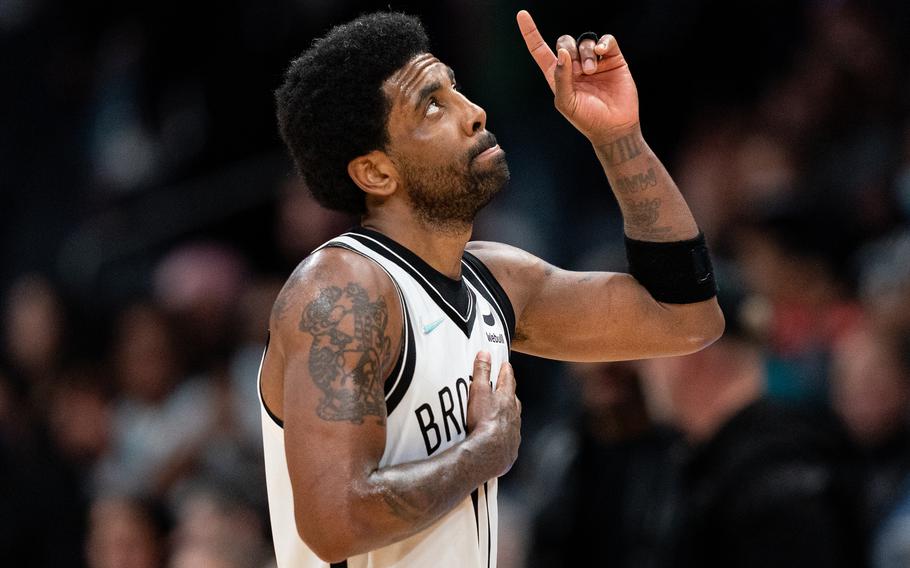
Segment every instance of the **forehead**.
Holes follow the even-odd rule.
[[[391,101],[396,105],[411,103],[415,103],[421,93],[424,86],[431,85],[435,83],[442,85],[452,80],[454,76],[453,70],[430,53],[424,53],[417,55],[396,71],[384,82],[383,89]]]

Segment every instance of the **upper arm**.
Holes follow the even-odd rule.
[[[286,456],[293,490],[298,529],[302,536],[325,529],[333,518],[343,521],[352,517],[353,491],[378,465],[385,447],[386,410],[384,396],[384,379],[395,364],[401,341],[402,315],[398,294],[388,275],[373,263],[349,251],[338,249],[323,249],[300,266],[279,296],[270,324],[274,349],[274,370],[283,377],[283,413]]]
[[[690,353],[713,341],[719,335],[723,320],[715,299],[694,304],[674,305],[657,302],[630,274],[607,272],[576,272],[559,269],[520,249],[496,243],[471,243],[469,250],[485,263],[509,295],[516,314],[516,335],[512,348],[525,353],[555,359],[579,361],[625,360]]]

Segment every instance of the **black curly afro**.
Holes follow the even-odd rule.
[[[298,170],[315,198],[325,207],[355,214],[365,213],[365,193],[348,177],[347,166],[352,159],[378,149],[385,149],[388,142],[387,122],[391,104],[380,88],[383,82],[417,54],[429,52],[429,41],[421,22],[413,16],[391,12],[378,12],[361,16],[351,22],[334,27],[323,38],[317,38],[302,55],[291,63],[282,86],[276,92],[278,122],[282,137],[289,149]]]

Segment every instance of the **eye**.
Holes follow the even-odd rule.
[[[452,89],[456,91],[460,91],[460,84],[456,82],[453,82],[452,85]]]
[[[441,110],[442,106],[436,98],[437,97],[431,97],[427,105],[426,113],[428,116],[436,113]]]

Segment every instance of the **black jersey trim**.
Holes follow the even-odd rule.
[[[475,519],[475,524],[477,532],[478,546],[480,545],[480,527],[479,523],[478,502],[478,495],[479,489],[475,489],[471,494],[472,503],[474,511]]]
[[[473,293],[462,278],[454,280],[437,271],[422,259],[407,248],[379,232],[361,226],[342,235],[353,239],[401,267],[417,281],[440,308],[465,335],[470,338],[476,314],[476,302]]]
[[[395,287],[399,299],[403,317],[402,344],[396,364],[384,381],[384,394],[387,416],[391,414],[401,401],[411,384],[416,363],[416,354],[414,337],[408,307],[400,287],[390,272],[375,259],[351,246],[345,243],[336,241],[329,241],[317,250],[325,248],[341,248],[359,255],[377,265],[389,278]]]
[[[348,568],[348,563],[347,559],[346,559],[341,562],[336,563],[332,563],[330,564],[330,568]]]
[[[504,324],[510,345],[515,332],[516,319],[513,307],[507,294],[497,280],[482,261],[472,254],[464,251],[462,262],[468,269],[464,274],[477,286],[482,295],[496,308]]]
[[[488,482],[484,482],[484,497],[486,505],[487,529],[487,537],[488,541],[487,554],[487,567],[490,568],[491,558],[492,532],[490,517],[490,505],[488,493],[489,493]]]
[[[270,341],[270,330],[267,335],[266,343],[263,351],[257,376],[257,389],[262,406],[271,419],[279,428],[284,429],[283,421],[273,413],[266,403],[262,391],[261,377],[265,359],[268,349]]]
[[[403,309],[405,316],[405,327],[406,329],[404,341],[407,348],[400,358],[399,362],[404,361],[398,375],[394,375],[390,375],[390,380],[393,376],[397,379],[389,387],[389,379],[386,383],[386,394],[385,398],[386,402],[387,416],[392,414],[408,391],[412,381],[416,364],[416,351],[413,330],[409,313],[403,295],[401,299]]]

